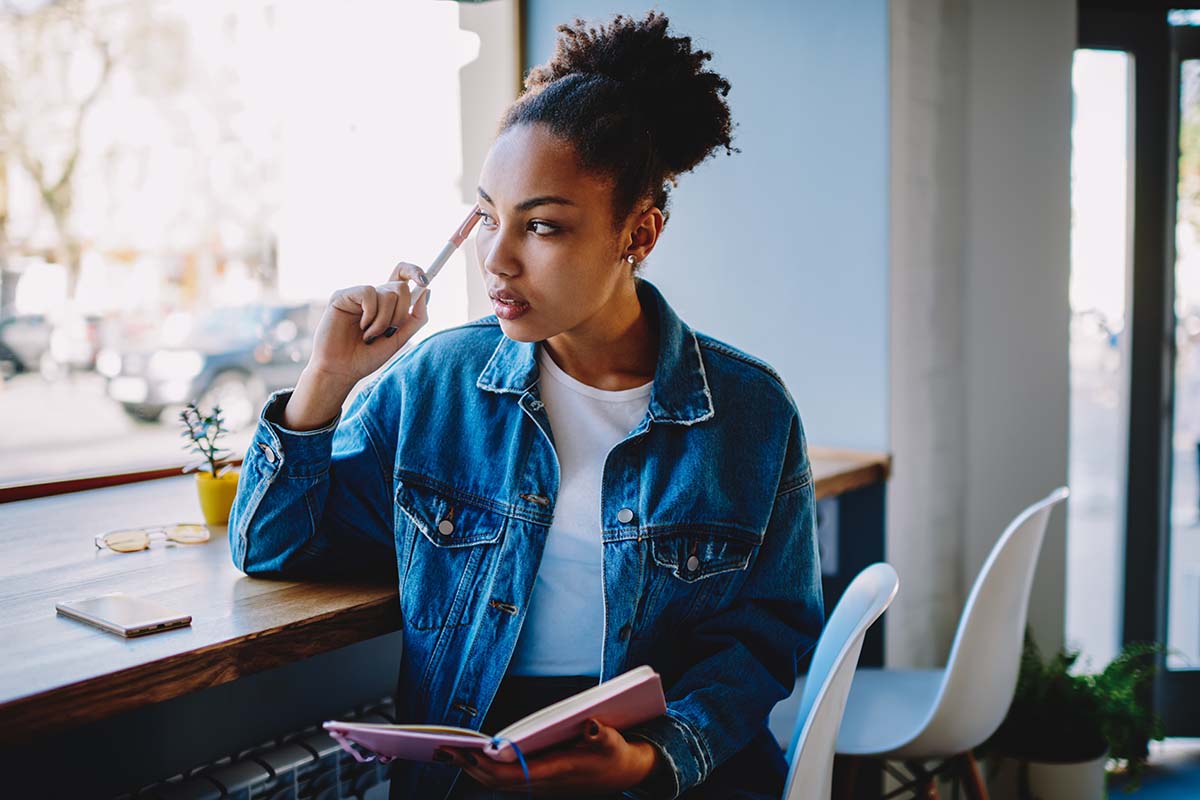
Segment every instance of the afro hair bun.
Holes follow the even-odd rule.
[[[717,148],[724,147],[727,153],[733,154],[731,113],[725,98],[731,87],[725,78],[704,68],[713,54],[694,48],[690,37],[669,35],[667,16],[652,10],[641,20],[617,14],[608,25],[591,26],[581,19],[557,27],[559,35],[555,52],[548,62],[531,70],[524,83],[528,92],[536,94],[557,81],[572,76],[589,77],[593,76],[615,82],[645,123],[654,144],[655,153],[668,178],[689,171],[710,156]]]

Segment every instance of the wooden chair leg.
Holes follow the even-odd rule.
[[[967,800],[989,800],[986,786],[979,766],[972,753],[966,752],[955,757],[955,771],[961,780]]]
[[[926,767],[924,763],[919,761],[906,761],[905,764],[914,777],[913,796],[918,800],[938,800],[939,796],[936,775],[931,773]]]
[[[838,800],[854,800],[855,780],[862,759],[851,756],[843,756],[837,755],[834,759],[832,794]]]

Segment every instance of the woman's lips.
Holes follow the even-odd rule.
[[[507,320],[513,320],[522,316],[530,310],[530,305],[513,293],[505,291],[500,291],[491,294],[494,311],[499,318]]]

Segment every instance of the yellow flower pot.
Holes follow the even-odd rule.
[[[209,471],[196,473],[196,479],[202,513],[207,525],[223,525],[227,524],[237,489],[239,474],[238,470],[229,470],[219,477],[214,479]]]

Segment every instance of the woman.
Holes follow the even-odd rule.
[[[787,767],[764,722],[773,705],[793,690],[797,657],[812,646],[822,623],[812,480],[801,420],[781,380],[766,364],[684,325],[655,287],[637,275],[667,223],[668,186],[720,147],[732,152],[727,81],[703,67],[710,55],[667,33],[667,18],[653,11],[640,21],[619,17],[605,27],[563,26],[555,57],[529,74],[526,91],[505,116],[480,176],[477,251],[496,315],[435,334],[392,362],[340,413],[351,387],[386,363],[426,320],[427,291],[409,312],[409,280],[425,283],[420,268],[400,263],[386,283],[335,292],[316,333],[313,353],[297,386],[271,396],[250,447],[229,528],[234,562],[248,574],[274,576],[389,575],[399,582],[404,642],[396,699],[398,721],[439,723],[495,731],[529,712],[643,663],[663,676],[668,714],[625,732],[594,723],[577,743],[528,758],[529,787],[519,767],[448,749],[431,764],[395,762],[390,796],[480,798],[511,791],[546,796],[779,797]]]

